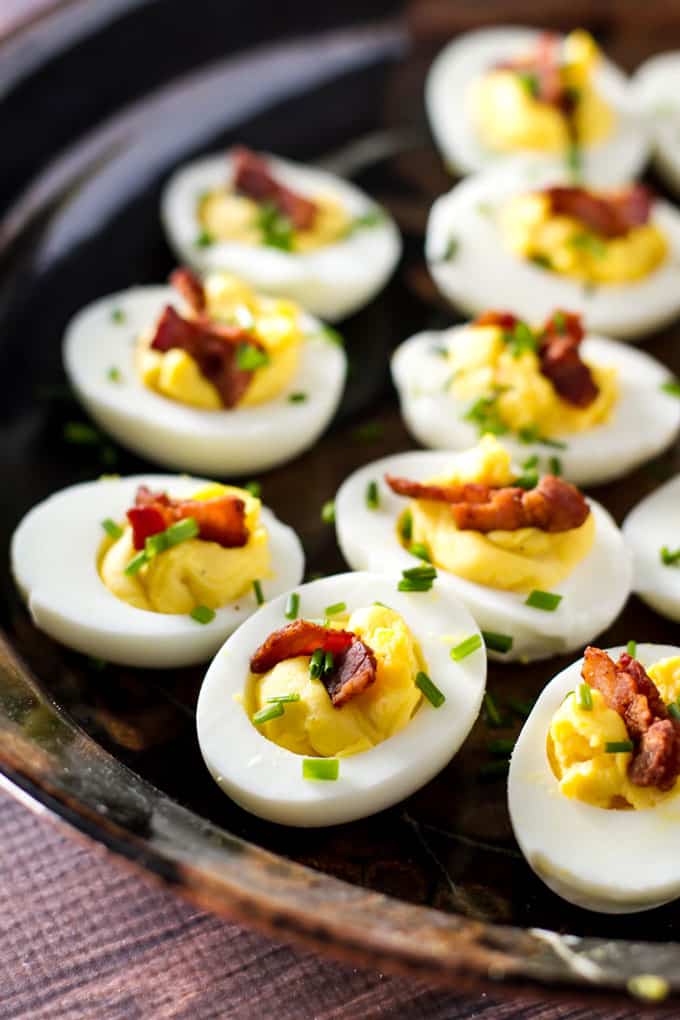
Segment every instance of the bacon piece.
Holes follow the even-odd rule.
[[[139,486],[134,506],[126,513],[133,530],[133,540],[135,549],[143,549],[147,537],[164,530],[177,521],[190,517],[195,519],[199,528],[199,538],[215,542],[226,548],[242,547],[248,542],[248,531],[245,520],[245,502],[240,498],[230,494],[207,500],[172,500],[165,492],[154,493],[146,486]]]
[[[459,530],[473,530],[484,533],[494,530],[512,531],[525,527],[532,527],[551,533],[557,533],[580,527],[588,517],[590,510],[584,497],[574,486],[560,478],[550,475],[544,476],[535,488],[528,490],[513,486],[496,488],[477,483],[470,483],[459,486],[446,486],[428,485],[386,475],[384,480],[396,494],[418,499],[427,499],[450,503],[452,516]]]
[[[582,361],[579,350],[584,334],[580,314],[559,311],[554,313],[545,324],[538,352],[542,374],[548,378],[561,398],[577,407],[586,408],[596,399],[599,391],[589,367]]]
[[[306,620],[297,620],[270,634],[251,657],[250,668],[253,673],[262,674],[273,668],[278,662],[304,655],[310,656],[319,649],[333,654],[333,668],[320,676],[334,707],[340,707],[375,682],[377,670],[377,663],[373,651],[352,632],[332,629]]]
[[[179,315],[172,306],[166,306],[156,326],[156,330],[150,345],[151,349],[163,352],[176,348],[184,350],[196,361],[203,376],[215,386],[225,407],[229,408],[235,406],[243,395],[251,380],[253,372],[240,369],[237,362],[237,352],[239,345],[244,344],[263,350],[261,343],[250,333],[238,326],[221,326],[203,317],[198,319],[186,319]]]
[[[505,331],[512,331],[520,320],[512,313],[506,311],[488,310],[476,318],[473,323],[474,326],[491,326],[498,327]]]
[[[179,267],[172,272],[168,282],[180,293],[195,314],[200,315],[206,313],[206,298],[203,284],[199,277],[190,269],[183,267]]]
[[[288,217],[295,228],[301,230],[308,229],[313,225],[318,209],[315,203],[278,182],[273,175],[266,160],[248,148],[240,146],[232,150],[234,168],[233,185],[236,191],[258,202],[271,202],[284,216]]]
[[[530,74],[534,77],[536,84],[535,98],[539,101],[556,107],[565,113],[570,113],[574,105],[574,96],[563,84],[559,59],[560,53],[560,40],[554,33],[544,32],[540,36],[535,49],[532,53],[498,63],[494,66],[499,69]]]
[[[555,186],[544,189],[544,193],[549,199],[552,212],[572,217],[583,223],[584,227],[603,237],[612,238],[623,236],[632,228],[649,221],[653,199],[651,191],[642,184],[634,184],[627,188],[605,193],[596,193],[585,188],[566,186]]]
[[[628,773],[631,782],[640,786],[654,786],[661,790],[671,789],[680,773],[680,722],[671,717],[655,685],[641,664],[627,653],[622,653],[616,664],[604,650],[590,646],[585,649],[582,676],[587,683],[601,692],[607,704],[623,718],[630,738],[635,746]]]

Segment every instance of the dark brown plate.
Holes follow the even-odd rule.
[[[363,822],[319,831],[285,829],[250,817],[221,794],[202,764],[195,739],[194,706],[203,671],[153,672],[102,666],[66,650],[36,631],[7,577],[2,589],[6,642],[0,654],[0,761],[11,783],[114,851],[144,866],[211,908],[372,965],[409,970],[458,985],[504,979],[516,986],[536,982],[621,990],[636,973],[658,973],[680,992],[680,912],[675,904],[630,918],[601,916],[568,906],[532,876],[509,831],[504,778],[483,776],[489,738],[516,735],[522,722],[508,702],[531,699],[565,661],[523,668],[492,665],[489,686],[505,717],[505,727],[494,730],[481,718],[461,752],[440,776],[408,801]],[[59,344],[65,322],[79,307],[98,296],[136,282],[161,281],[173,265],[157,219],[160,187],[176,163],[239,139],[301,159],[318,160],[342,150],[342,166],[352,165],[358,150],[344,148],[365,135],[396,152],[358,169],[357,181],[394,211],[406,236],[405,258],[393,282],[376,301],[343,325],[353,370],[338,419],[320,445],[294,463],[261,478],[264,500],[303,537],[310,572],[331,573],[344,568],[332,530],[318,513],[349,471],[374,458],[410,447],[388,379],[388,352],[415,329],[447,325],[454,315],[438,302],[422,262],[422,234],[430,201],[450,183],[426,135],[421,99],[426,53],[417,47],[407,53],[404,26],[392,21],[273,44],[266,52],[247,51],[173,83],[90,133],[34,184],[22,202],[11,207],[0,236],[4,275],[0,304],[0,378],[4,379],[1,529],[4,541],[28,507],[60,487],[113,470],[126,474],[153,468],[110,443],[78,448],[63,442],[64,422],[85,418],[64,387]],[[673,451],[623,481],[593,492],[620,519],[631,506],[680,466]],[[632,599],[622,617],[600,642],[676,641],[675,629]],[[678,328],[653,338],[646,348],[679,372]]]

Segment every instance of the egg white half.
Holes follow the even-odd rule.
[[[470,611],[481,629],[513,636],[513,647],[509,653],[489,652],[490,657],[505,661],[532,661],[566,653],[588,643],[618,616],[629,595],[632,577],[632,566],[620,532],[610,515],[599,503],[589,499],[589,505],[595,517],[596,537],[592,549],[567,578],[553,589],[564,597],[553,613],[524,605],[527,595],[484,586],[439,569],[438,574],[440,586],[449,588]],[[457,461],[453,453],[413,451],[380,459],[354,472],[340,487],[335,500],[337,538],[345,559],[353,569],[396,572],[416,565],[420,562],[403,548],[397,536],[397,520],[408,504],[408,500],[393,493],[384,481],[385,472],[419,481],[446,474]],[[366,487],[372,480],[378,484],[379,508],[373,511],[366,504]]]
[[[556,308],[565,308],[582,314],[589,329],[617,337],[635,339],[668,323],[680,313],[680,212],[669,203],[658,199],[653,203],[652,220],[665,234],[669,247],[668,257],[655,271],[640,281],[624,284],[602,284],[593,289],[576,280],[551,272],[513,254],[506,245],[498,219],[501,208],[512,196],[532,190],[567,183],[560,168],[541,166],[521,161],[508,168],[493,170],[465,180],[435,202],[430,213],[426,239],[426,254],[429,268],[439,289],[454,304],[472,317],[489,308],[509,310],[530,321],[542,321]],[[459,244],[454,258],[444,261],[444,255],[453,237]]]
[[[249,672],[249,658],[269,634],[285,625],[285,596],[270,602],[240,627],[222,647],[208,669],[199,696],[197,708],[198,739],[206,765],[223,791],[243,808],[270,821],[301,827],[333,825],[371,815],[411,795],[436,775],[456,753],[472,727],[480,709],[485,687],[486,659],[483,646],[460,662],[452,662],[449,653],[452,644],[478,632],[470,615],[450,591],[436,580],[430,593],[398,593],[398,577],[355,572],[326,578],[299,587],[300,617],[323,617],[326,605],[345,601],[349,612],[379,600],[401,614],[421,647],[431,678],[447,700],[436,710],[424,697],[413,718],[403,730],[368,751],[341,758],[338,781],[309,781],[302,778],[302,757],[268,740],[250,721],[236,697],[243,692]]]
[[[661,548],[665,546],[674,551],[680,546],[680,476],[676,476],[641,501],[627,516],[622,527],[624,538],[633,557],[634,574],[633,587],[637,595],[659,613],[675,621],[680,621],[680,566],[663,564],[661,557]]]
[[[672,374],[656,359],[627,345],[601,337],[587,335],[581,347],[582,357],[591,364],[616,367],[619,398],[607,422],[585,431],[565,434],[562,438],[567,448],[559,449],[540,443],[522,443],[510,434],[501,436],[502,441],[519,464],[535,453],[545,469],[552,454],[559,457],[563,475],[576,484],[584,486],[603,483],[626,474],[670,445],[680,429],[680,399],[661,390],[662,383],[672,380]],[[438,351],[466,332],[467,326],[458,326],[447,330],[418,333],[398,347],[392,358],[392,376],[400,397],[402,415],[411,433],[425,446],[436,449],[462,450],[474,445],[478,438],[478,429],[464,418],[473,401],[456,398],[447,388],[451,368]]]
[[[164,466],[223,477],[266,470],[291,459],[313,445],[332,419],[343,393],[347,362],[343,348],[328,338],[320,321],[303,314],[302,325],[305,335],[295,376],[277,397],[259,405],[220,410],[202,410],[168,398],[144,386],[134,366],[135,341],[140,332],[151,327],[168,303],[182,312],[186,308],[172,287],[145,285],[99,299],[81,310],[67,327],[62,351],[66,373],[80,401],[98,424],[128,448]],[[305,402],[290,402],[291,393],[305,392]],[[108,374],[112,366],[120,371],[120,381],[111,381]],[[122,312],[125,321],[116,323],[111,315],[116,308]]]
[[[260,290],[294,299],[315,314],[332,321],[343,318],[362,307],[384,288],[398,261],[401,251],[400,233],[388,214],[380,224],[356,230],[346,238],[313,251],[302,253],[288,252],[265,246],[252,246],[234,242],[218,242],[206,247],[196,246],[196,239],[202,228],[196,215],[197,199],[202,193],[222,187],[231,179],[233,162],[230,153],[205,157],[187,164],[174,173],[167,184],[162,197],[161,216],[170,244],[181,261],[200,271],[227,270],[234,272]],[[333,196],[346,208],[352,218],[364,215],[378,208],[366,194],[346,181],[325,171],[265,154],[275,176],[284,184],[305,195],[326,194]]]
[[[546,754],[546,742],[552,718],[569,691],[573,691],[581,681],[582,658],[555,676],[543,690],[522,729],[512,755],[508,783],[508,805],[515,837],[530,867],[556,894],[579,907],[605,913],[631,913],[653,908],[680,896],[680,866],[677,849],[680,826],[680,797],[674,797],[652,808],[639,810],[606,810],[562,795]],[[636,656],[646,668],[659,660],[680,654],[679,647],[638,643]],[[616,660],[624,647],[606,650]]]
[[[483,145],[474,122],[471,98],[471,86],[498,62],[512,59],[534,47],[542,33],[536,30],[517,27],[483,29],[465,34],[447,45],[432,64],[426,83],[426,108],[435,140],[451,170],[463,174],[472,173],[502,162],[507,163],[520,154],[532,153],[530,158],[545,160],[546,154],[524,149],[508,154],[491,150]],[[617,122],[610,136],[595,145],[584,147],[583,171],[585,180],[602,185],[619,183],[636,176],[644,166],[648,157],[649,142],[644,121],[636,112],[626,75],[608,59],[602,58],[594,73],[594,86],[601,97],[614,111]]]
[[[653,140],[655,165],[670,188],[680,195],[680,50],[656,55],[641,65],[632,79],[633,92],[641,116],[645,117],[650,126]]]
[[[59,642],[91,656],[126,665],[149,668],[174,668],[207,661],[231,632],[258,608],[253,590],[216,610],[213,621],[200,625],[188,615],[165,614],[138,609],[117,598],[103,583],[97,571],[97,552],[105,535],[101,523],[103,519],[124,520],[125,513],[134,503],[137,486],[144,484],[178,498],[188,498],[210,483],[206,479],[150,474],[83,483],[63,489],[31,509],[17,526],[11,541],[11,569],[18,587],[26,601],[35,625]],[[299,582],[304,572],[304,553],[295,531],[280,522],[268,508],[262,507],[261,520],[268,532],[271,557],[272,577],[260,579],[265,599],[273,599]]]

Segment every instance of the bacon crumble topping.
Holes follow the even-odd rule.
[[[608,706],[618,713],[623,719],[634,748],[628,771],[629,780],[636,785],[667,791],[673,786],[680,772],[680,722],[671,717],[654,683],[641,664],[627,653],[622,653],[616,663],[601,649],[590,646],[585,649],[582,676],[587,684],[601,692]]]
[[[309,229],[313,224],[318,210],[315,203],[277,181],[272,172],[266,159],[244,146],[238,146],[231,151],[234,166],[233,185],[237,192],[259,203],[266,202],[272,203],[280,213],[288,218],[297,230]]]
[[[549,200],[552,213],[570,216],[582,222],[584,226],[596,234],[609,239],[624,236],[634,227],[647,223],[651,214],[653,195],[649,188],[641,184],[634,184],[628,187],[605,193],[597,193],[583,187],[561,186],[547,187],[543,192]]]
[[[499,70],[507,70],[530,75],[535,85],[534,96],[538,101],[555,107],[566,115],[571,114],[576,106],[576,97],[573,91],[563,85],[560,63],[560,38],[552,32],[544,32],[540,36],[533,52],[514,59],[499,62],[494,66]]]
[[[264,674],[281,661],[302,656],[311,656],[319,649],[333,654],[333,667],[320,675],[320,679],[327,691],[334,707],[340,707],[375,683],[377,672],[377,663],[373,650],[352,632],[325,627],[307,620],[299,619],[271,633],[250,659],[250,670],[256,674]]]
[[[173,499],[163,492],[152,492],[145,484],[137,488],[135,506],[127,511],[127,518],[133,529],[133,543],[136,550],[143,549],[147,537],[165,530],[173,523],[191,517],[195,519],[199,529],[199,538],[214,542],[226,548],[242,547],[247,544],[249,535],[245,519],[245,501],[239,497],[229,494],[206,500],[185,500]]]

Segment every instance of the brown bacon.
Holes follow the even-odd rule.
[[[196,315],[203,315],[206,311],[206,299],[203,284],[199,277],[190,269],[183,267],[179,267],[172,272],[168,282],[179,292]]]
[[[555,186],[544,189],[544,193],[549,199],[552,212],[572,217],[583,223],[584,227],[603,237],[612,238],[623,236],[632,228],[648,222],[651,212],[653,197],[651,191],[642,184],[634,184],[627,188],[605,193],[596,193],[585,188],[568,186]]]
[[[203,376],[215,386],[225,407],[233,407],[243,395],[251,380],[253,373],[239,368],[237,361],[237,348],[242,343],[262,349],[262,345],[250,333],[238,326],[221,326],[205,318],[187,319],[180,316],[172,306],[167,305],[158,322],[150,345],[151,349],[163,352],[176,348],[184,350],[196,361]]]
[[[517,530],[524,527],[531,527],[551,533],[557,533],[580,527],[588,517],[590,510],[584,497],[574,486],[560,478],[550,475],[545,475],[534,489],[527,490],[517,487],[493,488],[479,483],[470,483],[459,486],[446,486],[428,485],[386,475],[384,480],[396,494],[418,499],[427,499],[449,503],[458,530],[473,530],[484,533],[494,530]]]
[[[153,493],[147,486],[138,486],[134,508],[128,512],[133,528],[136,548],[142,548],[147,535],[166,528],[177,521],[190,517],[195,519],[199,528],[199,538],[215,542],[226,548],[243,547],[247,542],[249,537],[245,519],[245,503],[240,497],[229,494],[206,500],[184,500],[172,499],[164,492]],[[154,530],[149,530],[141,516],[142,511],[159,520]],[[135,526],[135,511],[140,513],[139,542]]]
[[[482,327],[489,326],[497,327],[505,331],[512,331],[520,320],[512,313],[506,311],[492,310],[487,310],[474,320],[473,325]]]
[[[560,40],[554,33],[544,32],[540,36],[533,53],[513,59],[500,62],[495,65],[498,69],[529,73],[534,76],[536,83],[536,100],[554,106],[566,113],[570,112],[574,102],[572,94],[563,85],[559,60]]]
[[[584,334],[580,314],[556,311],[545,324],[538,352],[542,374],[549,379],[556,391],[562,399],[578,407],[584,408],[590,405],[597,397],[599,391],[589,366],[582,361],[580,354],[580,347]]]
[[[258,202],[271,202],[284,215],[289,218],[294,227],[299,230],[308,229],[313,225],[317,210],[317,204],[285,186],[277,181],[271,171],[267,160],[246,147],[238,146],[232,152],[234,168],[233,185],[236,191]]]
[[[628,774],[631,781],[640,786],[654,786],[661,790],[671,789],[680,773],[680,723],[671,717],[655,685],[641,664],[627,653],[622,653],[616,664],[604,650],[590,646],[585,649],[582,676],[588,685],[600,691],[609,707],[618,713],[623,719],[634,748]]]
[[[300,656],[310,656],[319,649],[333,654],[333,668],[320,676],[334,707],[339,707],[362,692],[375,682],[377,671],[377,663],[373,651],[353,633],[325,627],[307,620],[297,620],[270,634],[251,657],[250,668],[253,673],[260,674],[267,672],[279,662]]]

